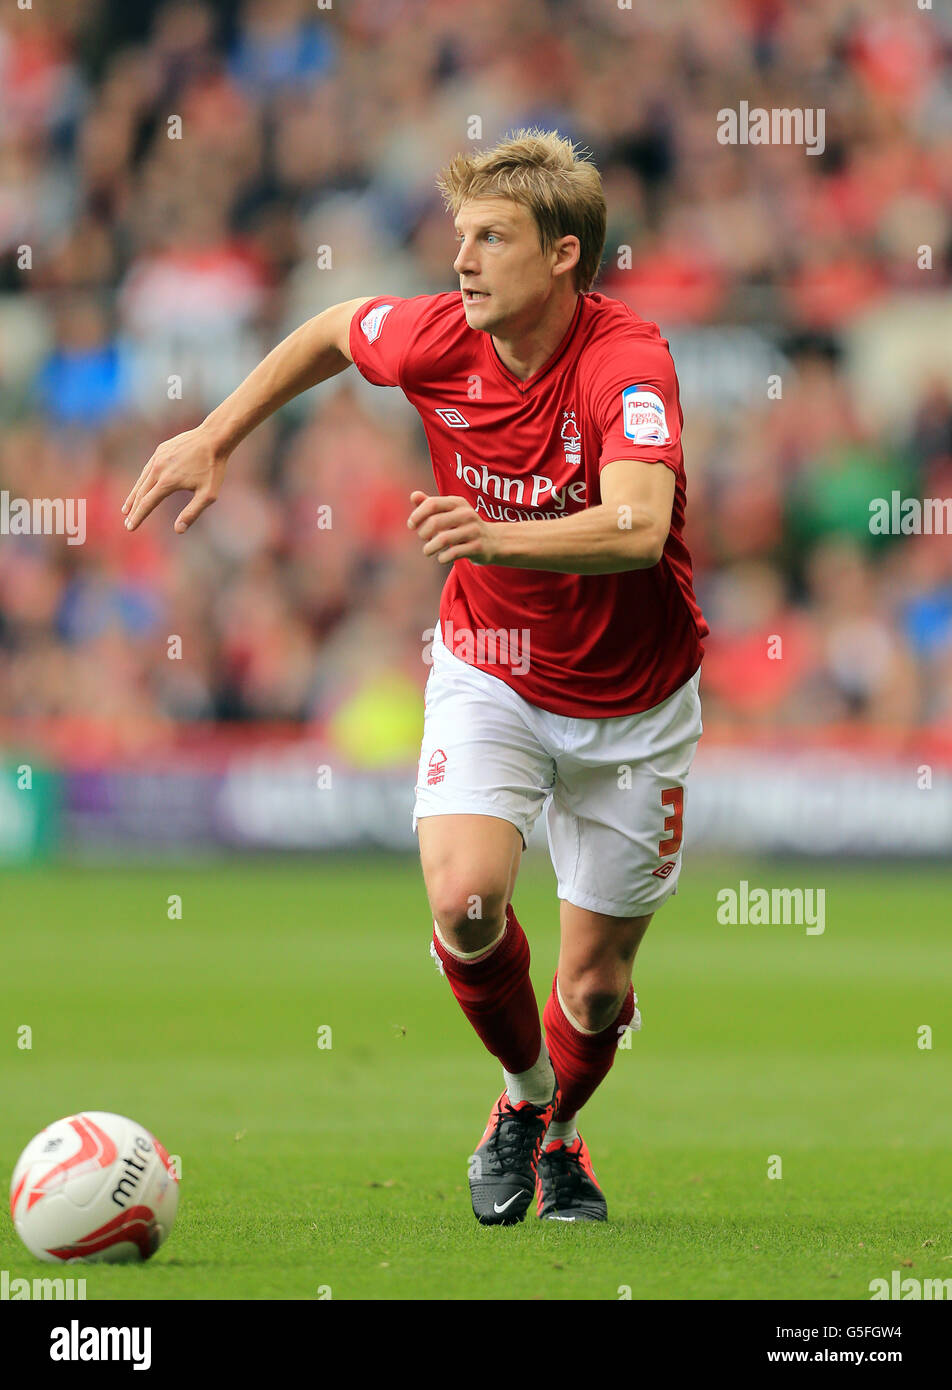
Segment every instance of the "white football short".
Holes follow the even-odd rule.
[[[676,890],[680,869],[687,778],[702,730],[698,672],[662,703],[642,713],[609,718],[576,718],[550,713],[522,699],[505,681],[466,662],[447,649],[437,628],[432,648],[432,667],[426,684],[424,729],[413,821],[436,815],[487,814],[513,823],[525,843],[544,805],[550,854],[557,877],[559,899],[610,916],[640,916],[653,912]]]

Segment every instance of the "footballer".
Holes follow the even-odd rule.
[[[473,1211],[481,1224],[519,1223],[534,1202],[538,1217],[568,1221],[605,1221],[608,1208],[577,1125],[578,1113],[606,1077],[624,1031],[641,1026],[631,981],[635,956],[652,916],[676,890],[680,872],[686,783],[701,730],[699,674],[707,627],[693,593],[691,560],[684,542],[685,484],[677,378],[666,340],[626,306],[593,291],[606,236],[606,205],[595,165],[557,132],[522,131],[490,150],[456,157],[437,180],[456,232],[459,291],[404,299],[379,294],[329,307],[285,339],[201,425],[159,445],[122,507],[130,531],[179,488],[193,493],[174,525],[183,533],[218,494],[230,453],[251,430],[289,399],[353,365],[373,384],[400,388],[423,419],[436,490],[411,493],[408,522],[428,556],[447,568],[428,678],[414,817],[433,925],[432,950],[465,1016],[503,1071],[504,1087],[469,1166]],[[541,1020],[529,976],[530,951],[512,902],[522,852],[543,808],[560,905],[561,938],[557,972]]]

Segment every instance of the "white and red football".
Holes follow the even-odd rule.
[[[106,1112],[91,1111],[65,1117],[43,1129],[25,1148],[16,1165],[11,1182],[10,1207],[16,1231],[32,1254],[47,1262],[94,1261],[126,1262],[149,1259],[166,1240],[176,1217],[179,1191],[178,1177],[166,1151],[150,1132],[126,1117]]]

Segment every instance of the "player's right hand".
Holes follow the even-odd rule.
[[[193,497],[176,518],[173,529],[180,534],[185,532],[192,523],[217,497],[227,461],[215,448],[201,427],[180,434],[160,444],[146,465],[122,507],[126,528],[132,532],[168,495],[180,490],[192,491]]]

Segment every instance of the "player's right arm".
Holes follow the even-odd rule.
[[[362,297],[335,305],[312,318],[276,346],[225,401],[207,416],[203,423],[160,444],[144,468],[122,508],[127,529],[134,530],[164,498],[179,490],[190,490],[194,495],[176,519],[174,530],[182,534],[216,498],[223,479],[225,467],[233,450],[257,425],[298,394],[346,369],[353,362],[349,342],[351,321],[356,311],[372,297]]]

